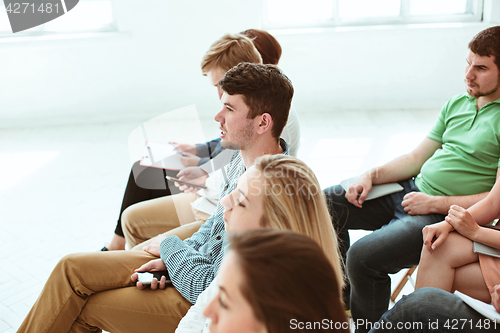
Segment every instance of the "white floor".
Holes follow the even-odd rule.
[[[130,133],[141,123],[114,123],[108,124],[8,130],[0,130],[0,332],[15,332],[37,297],[52,269],[61,257],[68,253],[98,250],[111,238],[119,211],[122,196],[130,168],[128,140]],[[384,162],[415,147],[425,136],[437,116],[438,110],[386,111],[354,111],[346,113],[316,114],[299,113],[302,129],[302,143],[298,156],[308,163],[316,173],[323,187],[338,183],[342,179],[354,176],[370,167]],[[183,126],[172,126],[167,139],[174,139]],[[218,126],[210,119],[205,119],[201,122],[204,127],[214,128],[214,134]],[[353,241],[365,233],[354,231]],[[408,286],[403,292],[412,292]]]

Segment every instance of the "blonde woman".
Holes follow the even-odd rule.
[[[344,282],[341,263],[338,253],[337,237],[332,225],[323,193],[313,172],[305,163],[295,158],[281,155],[272,156],[266,155],[256,160],[254,165],[240,178],[237,189],[222,199],[221,204],[225,207],[224,220],[227,233],[232,234],[253,229],[263,228],[292,231],[310,237],[320,246],[331,265],[338,281],[335,292],[339,298],[331,301],[341,303],[340,296]],[[202,313],[203,309],[218,291],[217,279],[199,296],[197,302],[182,320],[175,332],[195,332],[208,331],[208,323]]]

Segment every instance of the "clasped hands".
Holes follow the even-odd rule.
[[[479,226],[469,212],[465,209],[456,205],[452,205],[449,210],[448,214],[445,218],[445,221],[437,223],[424,227],[423,233],[424,247],[425,245],[431,254],[433,251],[444,242],[451,231],[455,230],[463,236],[474,240],[475,234],[479,229]]]

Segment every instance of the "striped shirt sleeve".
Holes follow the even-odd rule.
[[[160,253],[162,261],[165,263],[174,287],[189,301],[194,304],[199,295],[206,289],[213,280],[220,266],[224,254],[224,250],[227,246],[226,234],[223,220],[224,208],[220,203],[220,199],[235,190],[238,180],[245,169],[243,162],[239,153],[235,153],[229,163],[224,169],[225,183],[221,192],[218,205],[214,213],[200,228],[198,232],[194,233],[192,237],[182,241],[176,236],[167,237],[160,245]],[[280,143],[283,148],[283,154],[288,155],[288,147],[285,141],[281,139]]]

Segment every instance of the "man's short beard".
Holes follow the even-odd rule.
[[[221,146],[226,149],[239,150],[240,150],[240,147],[236,144],[231,142],[227,142],[221,141]]]
[[[500,84],[498,85],[497,86],[497,87],[492,90],[485,93],[478,92],[478,94],[474,95],[470,95],[476,98],[482,97],[484,96],[488,96],[493,94],[497,92],[500,88]]]
[[[498,78],[497,86],[493,89],[492,90],[485,93],[481,93],[479,90],[477,94],[471,94],[469,91],[473,90],[469,88],[468,87],[467,91],[472,97],[477,98],[494,94],[496,92],[500,89],[500,74]]]

